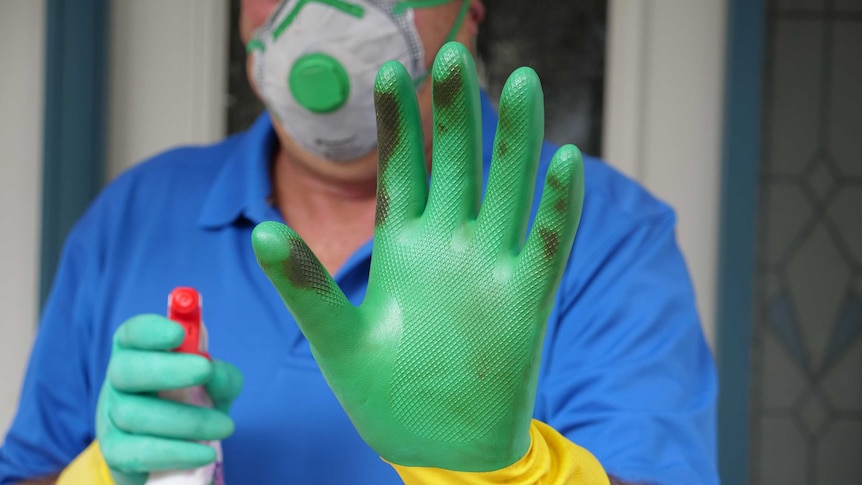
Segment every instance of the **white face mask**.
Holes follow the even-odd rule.
[[[376,148],[376,121],[374,107],[374,85],[377,72],[384,63],[391,60],[400,61],[415,80],[424,78],[426,69],[422,42],[414,23],[414,6],[431,6],[447,3],[452,0],[286,0],[277,8],[248,45],[248,50],[253,56],[253,79],[269,110],[289,136],[301,147],[312,154],[331,161],[344,162],[360,158]],[[464,0],[465,6],[453,30],[453,34],[463,20],[469,0]]]

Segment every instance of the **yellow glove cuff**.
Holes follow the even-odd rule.
[[[112,479],[106,463],[101,453],[97,442],[95,441],[87,448],[70,464],[64,469],[56,483],[58,485],[78,485],[82,484],[95,485],[116,485]]]
[[[460,472],[436,468],[406,467],[390,463],[406,485],[435,484],[490,485],[497,484],[528,483],[547,485],[609,485],[609,480],[602,466],[592,454],[571,442],[547,425],[534,419],[531,425],[531,447],[523,458],[506,468],[490,472]],[[73,485],[85,483],[93,485],[115,485],[97,443],[95,441],[68,466],[59,477],[57,485]]]
[[[534,419],[531,424],[531,447],[523,458],[506,468],[489,472],[459,472],[437,468],[407,467],[390,463],[403,480],[406,485],[441,484],[485,485],[523,483],[550,485],[610,485],[609,478],[600,463],[591,453],[568,440],[551,427]]]

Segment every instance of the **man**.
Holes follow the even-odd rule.
[[[525,449],[492,463],[461,462],[451,456],[433,460],[400,455],[402,446],[390,449],[344,389],[350,386],[332,366],[333,358],[296,301],[295,281],[315,281],[316,287],[334,291],[327,272],[352,304],[375,298],[370,242],[382,220],[378,191],[378,158],[374,122],[348,113],[362,113],[373,94],[363,89],[362,68],[339,59],[366,60],[379,50],[387,59],[400,59],[416,85],[433,195],[435,178],[445,164],[434,155],[457,153],[438,149],[444,137],[469,131],[470,115],[457,115],[451,131],[431,114],[449,113],[441,98],[447,77],[435,77],[435,103],[426,74],[439,48],[450,38],[472,47],[485,8],[481,0],[445,2],[286,2],[245,0],[240,29],[251,52],[248,74],[273,116],[262,116],[248,132],[211,147],[174,150],[134,169],[106,189],[70,235],[33,352],[19,411],[0,454],[0,482],[13,482],[55,475],[98,436],[114,480],[137,484],[160,465],[195,466],[213,458],[190,440],[229,438],[223,442],[227,483],[398,483],[399,477],[389,464],[450,469],[463,472],[501,470],[522,456]],[[634,483],[715,483],[715,377],[710,355],[701,334],[686,269],[674,241],[672,211],[595,159],[584,161],[585,196],[578,234],[549,315],[533,416],[594,455],[609,474]],[[201,291],[214,361],[162,352],[176,346],[169,321],[144,314],[163,313],[166,294],[182,284]],[[142,423],[133,419],[163,405],[151,392],[191,384],[207,385],[217,409],[188,416],[203,426],[182,429],[182,423]],[[293,235],[272,245],[280,230],[266,225],[256,233],[254,253],[249,243],[256,223],[284,220],[310,249],[297,278],[280,246],[303,252]],[[506,158],[501,147],[493,148],[496,115],[481,97],[483,173],[488,175],[491,156]],[[510,133],[529,132],[534,113],[524,119],[508,115]],[[549,170],[552,147],[541,148],[540,181]],[[258,260],[290,307],[293,319],[257,265]],[[341,57],[338,49],[355,44],[361,55]],[[547,237],[546,248],[555,250],[567,237]],[[326,58],[305,56],[323,47],[334,49]],[[434,414],[435,408],[419,406],[418,420]],[[155,451],[153,456],[122,452],[127,443],[130,449]],[[340,319],[337,310],[309,320]],[[469,200],[473,189],[452,185]],[[453,92],[456,99],[470,89],[460,85]],[[423,403],[413,395],[406,407]],[[348,84],[354,99],[341,88]]]

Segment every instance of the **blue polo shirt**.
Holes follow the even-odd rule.
[[[254,226],[262,221],[283,219],[270,202],[270,165],[277,142],[269,117],[264,115],[246,132],[212,146],[174,149],[130,170],[106,187],[69,235],[51,294],[45,307],[23,387],[19,410],[0,450],[0,484],[58,472],[93,440],[96,402],[110,356],[112,334],[124,320],[141,313],[164,313],[168,293],[176,286],[193,286],[202,293],[212,355],[237,365],[245,375],[245,388],[231,410],[237,432],[223,443],[227,484],[395,484],[400,478],[361,439],[323,379],[294,320],[256,262],[249,239]],[[703,339],[688,273],[674,236],[675,216],[670,208],[598,160],[585,161],[586,195],[580,229],[549,320],[534,415],[594,454],[611,474],[635,481],[674,484],[717,484],[715,422],[716,380],[712,356]],[[340,269],[335,279],[353,303],[360,304],[366,290],[371,250],[370,240]],[[483,95],[484,167],[487,176],[497,117]],[[542,180],[555,147],[545,145],[538,180]]]

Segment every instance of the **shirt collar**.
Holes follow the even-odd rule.
[[[279,213],[270,203],[272,188],[270,168],[273,152],[277,149],[278,141],[269,114],[264,111],[240,138],[215,180],[208,194],[198,221],[201,227],[209,229],[217,229],[232,224],[242,217],[256,224],[269,220],[281,220]],[[497,123],[497,114],[484,89],[481,93],[481,100],[483,143],[483,170],[485,182],[489,170],[494,136]]]
[[[269,203],[272,193],[270,168],[272,156],[278,145],[277,136],[273,128],[269,114],[264,111],[240,138],[216,178],[208,194],[198,222],[204,228],[215,229],[230,225],[242,217],[256,224],[268,220],[280,220],[278,213]]]

